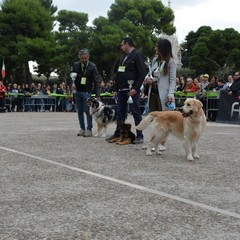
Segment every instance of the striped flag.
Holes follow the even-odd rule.
[[[4,79],[6,75],[5,65],[4,62],[4,57],[3,59],[2,72],[1,71],[2,77],[2,79]]]

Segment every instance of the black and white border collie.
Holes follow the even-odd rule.
[[[100,137],[106,137],[107,128],[108,124],[116,121],[116,112],[115,108],[108,106],[107,106],[100,100],[94,97],[92,97],[87,99],[87,104],[89,107],[90,113],[96,122],[97,124],[97,133],[93,136]]]

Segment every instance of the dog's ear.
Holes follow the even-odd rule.
[[[200,111],[198,110],[202,109],[203,105],[202,102],[196,99],[195,100],[194,104],[195,102],[194,107],[195,112],[196,111]],[[195,110],[195,108],[196,108],[196,109]]]

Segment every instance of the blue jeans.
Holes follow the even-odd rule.
[[[124,122],[127,118],[128,103],[127,102],[129,97],[128,92],[130,91],[118,91],[117,100],[117,127],[114,134],[116,136],[120,136],[120,132],[119,125]],[[132,113],[134,119],[135,125],[136,126],[141,122],[142,118],[140,107],[140,95],[141,94],[137,93],[133,96],[132,95],[133,103],[131,104],[129,104],[131,113]],[[138,130],[136,130],[136,137],[139,138],[143,138],[143,136],[142,131]]]
[[[75,92],[74,95],[76,107],[78,114],[78,118],[80,126],[81,129],[86,130],[85,125],[84,117],[84,113],[86,114],[87,118],[87,130],[92,130],[92,117],[89,112],[89,108],[87,105],[87,99],[91,97],[91,93],[85,92]]]

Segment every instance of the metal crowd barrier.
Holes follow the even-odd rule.
[[[219,108],[219,91],[215,92],[211,91],[206,91],[208,92],[203,93],[200,99],[199,99],[203,104],[203,108],[206,115],[206,117],[208,120],[212,118],[215,119]],[[176,107],[180,107],[183,106],[184,102],[187,98],[198,98],[196,94],[196,92],[190,93],[176,92],[175,95],[175,101]]]
[[[116,101],[117,101],[115,97],[111,96],[103,96],[105,97],[100,97],[101,101],[106,105],[112,107],[116,106]]]
[[[48,107],[52,111],[56,111],[57,106],[58,102],[63,98],[71,98],[74,96],[71,94],[53,94],[53,93],[49,95],[41,94],[28,95],[20,93],[16,94],[17,93],[6,93],[5,96],[6,104],[6,108],[11,110],[14,101],[17,97],[23,111],[30,111],[36,108],[44,108]],[[209,92],[205,92],[201,100],[204,106],[204,111],[208,120],[212,113],[217,114],[219,107],[219,92],[207,91]],[[196,93],[191,93],[175,92],[175,103],[177,108],[183,106],[184,102],[187,98],[196,98]],[[115,96],[114,98],[111,93],[103,93],[99,96],[105,105],[112,106],[116,106],[116,100]],[[144,111],[147,99],[141,99],[141,107],[143,113]],[[95,96],[94,94],[91,96]]]
[[[28,111],[34,111],[37,106],[40,111],[45,111],[46,107],[49,107],[49,110],[56,111],[57,103],[56,101],[56,97],[46,95],[42,94],[40,95],[33,95],[30,97],[24,97],[23,100],[23,112]]]
[[[45,107],[49,107],[49,109],[52,108],[52,111],[56,111],[56,104],[57,106],[56,100],[56,96],[47,95],[43,94],[36,94],[30,95],[32,94],[16,93],[6,93],[5,96],[5,106],[8,111],[10,111],[14,110],[13,107],[15,107],[19,110],[24,112],[27,111],[35,111],[36,108],[39,108],[41,110],[45,110]]]

